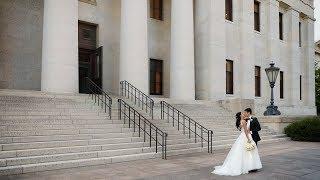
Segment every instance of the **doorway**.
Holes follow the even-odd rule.
[[[149,91],[150,91],[150,95],[163,95],[163,61],[161,60],[154,59],[150,59],[150,84],[149,82],[150,86]]]
[[[78,27],[79,57],[79,93],[90,93],[86,85],[86,79],[84,78],[88,77],[97,85],[101,88],[102,88],[102,59],[103,55],[102,52],[103,47],[102,46],[98,48],[96,47],[97,41],[96,43],[97,33],[97,25],[87,23],[79,21]]]

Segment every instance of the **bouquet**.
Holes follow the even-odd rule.
[[[255,148],[254,144],[250,141],[249,141],[245,144],[245,148],[247,151],[251,151],[255,149]]]

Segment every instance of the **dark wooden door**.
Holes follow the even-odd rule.
[[[103,55],[102,46],[97,49],[91,54],[90,55],[90,70],[91,72],[90,79],[96,83],[101,89],[102,85],[102,57]]]
[[[79,93],[88,93],[88,89],[87,89],[85,77],[88,77],[89,75],[89,66],[85,64],[79,64]]]
[[[79,48],[79,93],[88,93],[88,89],[86,87],[86,82],[85,78],[88,77],[90,78],[91,76],[91,68],[90,62],[91,62],[90,58],[90,54],[94,53],[94,51],[92,50]]]
[[[97,48],[99,49],[93,50],[83,49],[79,49],[79,93],[89,93],[87,89],[86,88],[86,82],[85,78],[88,77],[94,82],[102,89],[102,47]]]
[[[163,93],[163,62],[162,60],[150,59],[150,94],[153,95],[162,95]]]
[[[79,92],[82,93],[90,93],[86,87],[86,82],[85,78],[88,77],[93,81],[101,88],[102,86],[102,47],[96,48],[96,42],[97,34],[96,36],[97,26],[95,25],[83,22],[79,22],[78,30],[79,52]]]

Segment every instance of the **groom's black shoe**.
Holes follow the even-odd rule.
[[[249,173],[259,172],[258,171],[257,169],[256,169],[254,170],[250,170]]]

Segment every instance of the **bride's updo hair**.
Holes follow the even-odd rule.
[[[241,112],[236,113],[236,117],[235,115],[236,119],[236,128],[239,130],[241,130],[240,126],[241,116]]]

